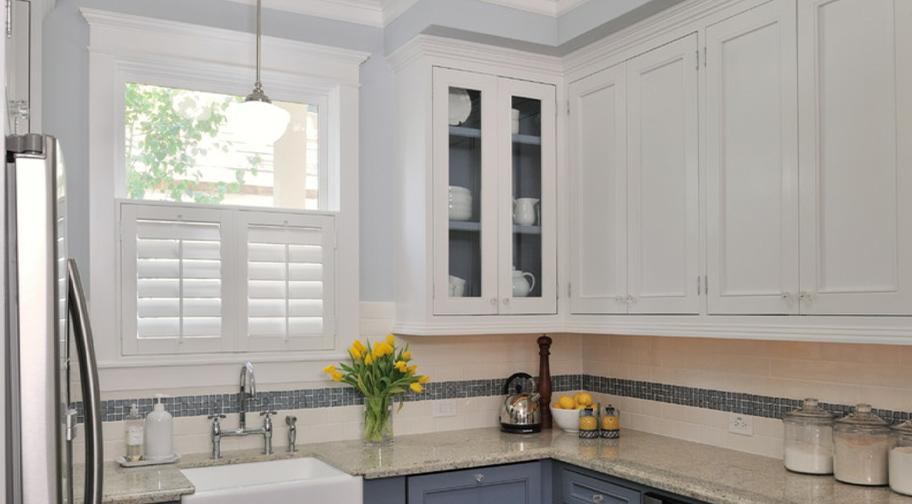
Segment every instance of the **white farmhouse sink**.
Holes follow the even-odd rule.
[[[181,502],[185,504],[249,504],[253,503],[284,504],[334,503],[343,504],[362,504],[362,478],[349,475],[315,458],[290,459],[197,468],[181,469],[182,474],[196,487],[195,493],[183,496]]]

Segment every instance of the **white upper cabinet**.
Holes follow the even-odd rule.
[[[569,151],[571,171],[570,225],[570,271],[572,286],[570,297],[571,313],[627,313],[627,251],[626,244],[627,222],[627,171],[626,142],[627,128],[626,65],[622,63],[572,83],[569,88],[570,104],[569,136],[571,143]]]
[[[908,0],[799,0],[798,9],[799,107],[801,230],[801,312],[812,314],[912,314],[912,3]]]
[[[706,31],[705,112],[705,144],[707,239],[707,311],[711,314],[796,314],[799,302],[797,74],[794,0],[775,0],[709,26]]]
[[[555,213],[556,203],[555,140],[555,86],[445,68],[435,68],[433,72],[434,98],[434,313],[444,315],[536,314],[556,312],[556,262]]]
[[[696,33],[674,41],[570,85],[571,191],[571,313],[649,313],[685,314],[698,313],[699,238]]]
[[[699,313],[699,299],[697,287],[699,271],[698,134],[697,53],[697,35],[693,34],[627,61],[628,125],[627,137],[628,179],[628,286],[631,313]]]

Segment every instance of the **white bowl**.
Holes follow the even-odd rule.
[[[560,428],[566,432],[573,433],[577,433],[579,430],[579,416],[580,410],[557,409],[553,407],[550,407],[552,415],[553,423],[557,424]]]

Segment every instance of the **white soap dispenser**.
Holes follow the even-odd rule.
[[[174,456],[172,448],[172,415],[165,410],[161,400],[166,395],[162,394],[156,394],[155,397],[156,402],[153,407],[153,411],[147,415],[145,425],[145,432],[144,459],[151,461],[159,461],[166,460]]]

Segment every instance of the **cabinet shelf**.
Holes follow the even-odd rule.
[[[459,221],[449,220],[449,230],[454,231],[479,232],[481,229],[481,225],[479,222],[463,221]],[[523,226],[514,224],[511,231],[515,234],[524,234],[539,235],[542,233],[541,226],[537,225],[533,226]]]
[[[449,126],[450,137],[475,138],[481,138],[481,129],[461,126]],[[541,137],[539,136],[520,134],[512,134],[512,142],[516,144],[541,145]]]

